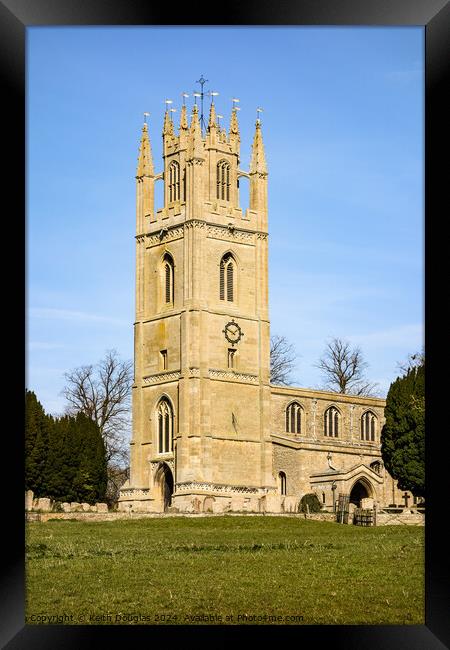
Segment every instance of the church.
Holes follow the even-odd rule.
[[[359,505],[362,498],[370,498],[381,507],[402,503],[402,494],[383,465],[379,444],[386,402],[382,399],[270,384],[270,330],[268,284],[268,176],[260,118],[256,122],[248,171],[241,167],[238,110],[234,99],[228,133],[220,123],[212,95],[208,120],[203,118],[203,92],[201,114],[196,102],[189,117],[183,103],[178,129],[174,125],[171,108],[167,108],[163,122],[163,171],[155,171],[147,121],[143,124],[136,178],[136,308],[134,330],[134,371],[130,476],[120,492],[119,510],[154,512],[296,512],[302,495],[314,492],[325,510],[333,510],[340,494],[349,495],[350,502]],[[239,179],[249,179],[249,209],[240,208]],[[155,183],[164,183],[164,207],[155,211]]]

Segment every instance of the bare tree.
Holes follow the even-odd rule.
[[[108,466],[113,462],[121,465],[127,461],[127,452],[125,442],[126,435],[130,425],[130,400],[133,377],[133,366],[131,361],[121,361],[116,350],[109,350],[101,361],[96,366],[92,365],[78,367],[65,374],[67,383],[62,392],[68,403],[66,413],[71,414],[82,412],[98,424],[106,447]]]
[[[423,348],[422,351],[411,354],[408,355],[407,360],[402,362],[398,362],[397,365],[398,369],[405,375],[411,370],[419,367],[425,365],[425,353]]]
[[[130,467],[122,467],[111,463],[108,467],[108,477],[107,488],[105,498],[106,502],[111,506],[117,503],[120,495],[120,489],[130,477]]]
[[[294,368],[297,355],[294,345],[288,342],[285,336],[272,335],[270,339],[270,382],[273,384],[284,385],[288,385],[292,384],[290,377],[293,368]]]
[[[351,349],[350,343],[339,338],[334,338],[328,342],[323,355],[316,366],[321,370],[325,380],[325,389],[344,394],[349,394],[365,396],[375,396],[377,393],[378,384],[367,381],[364,375],[364,371],[368,367],[368,363],[364,361],[361,350],[358,347]]]

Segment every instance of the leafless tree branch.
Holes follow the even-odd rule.
[[[125,449],[125,438],[130,425],[130,401],[133,378],[133,369],[131,361],[122,361],[115,350],[108,350],[104,359],[96,365],[82,366],[65,374],[66,385],[62,392],[67,401],[66,413],[73,414],[81,411],[98,424],[105,443],[108,462],[114,461],[122,466],[128,455]]]
[[[286,337],[277,335],[272,335],[270,341],[270,382],[273,384],[284,385],[288,385],[292,384],[290,377],[292,370],[295,366],[295,363],[298,356],[293,345],[287,341]]]
[[[376,396],[379,384],[368,382],[364,375],[366,369],[369,365],[364,360],[360,348],[356,347],[351,349],[349,342],[338,338],[334,338],[327,343],[323,356],[315,366],[320,369],[325,380],[324,389],[345,394],[351,394],[363,396]]]

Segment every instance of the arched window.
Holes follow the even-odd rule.
[[[168,188],[169,192],[169,202],[174,202],[180,200],[180,167],[178,161],[173,161],[169,166],[169,184]]]
[[[174,263],[172,257],[166,253],[163,259],[163,290],[164,302],[167,304],[173,304],[174,300]]]
[[[162,398],[159,403],[157,409],[157,425],[158,447],[158,453],[167,453],[173,451],[173,411],[170,403],[166,398]]]
[[[235,283],[234,274],[235,262],[233,256],[230,254],[226,254],[222,259],[220,265],[220,284],[219,291],[221,300],[225,300],[232,302],[234,301],[234,281]]]
[[[230,165],[227,161],[223,160],[217,164],[216,173],[216,188],[217,186],[216,195],[217,199],[229,201],[230,199]]]
[[[279,472],[278,479],[279,477],[279,481],[280,491],[281,495],[286,495],[286,474],[283,472]]]
[[[361,440],[371,441],[375,441],[376,431],[376,423],[377,419],[374,413],[370,411],[366,411],[361,418]]]
[[[301,434],[301,406],[297,402],[293,402],[287,407],[286,412],[286,432],[288,433]]]
[[[324,414],[324,435],[330,437],[338,437],[339,431],[339,412],[337,408],[332,406],[326,410]]]

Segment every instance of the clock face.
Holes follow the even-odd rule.
[[[225,325],[225,329],[223,331],[227,340],[233,345],[239,342],[239,341],[243,335],[242,331],[239,325],[234,321],[230,321]]]

